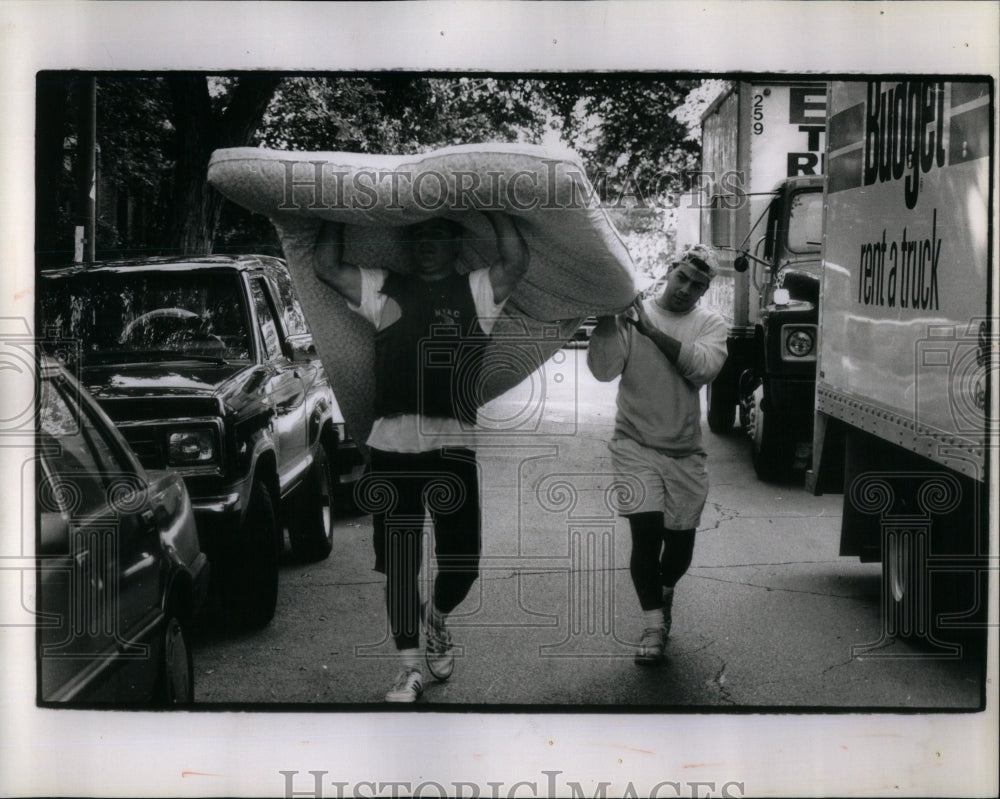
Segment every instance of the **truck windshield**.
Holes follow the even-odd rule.
[[[137,362],[170,358],[242,360],[252,357],[238,275],[234,273],[187,271],[143,271],[132,272],[83,272],[41,280],[40,312],[42,324],[49,338],[79,341],[83,364]]]
[[[787,249],[795,253],[819,252],[821,248],[822,226],[822,209],[823,193],[819,191],[801,191],[793,194],[790,200],[787,239]]]

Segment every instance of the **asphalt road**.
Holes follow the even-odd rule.
[[[585,350],[566,350],[539,375],[486,408],[484,416],[494,431],[478,450],[482,479],[484,554],[482,577],[450,620],[459,658],[453,677],[443,684],[426,677],[424,705],[557,708],[932,709],[973,709],[980,705],[984,683],[979,658],[966,647],[961,658],[948,658],[881,636],[879,566],[837,555],[841,496],[811,496],[798,486],[769,486],[755,479],[743,439],[704,432],[712,486],[698,535],[692,568],[678,586],[666,666],[650,669],[633,666],[632,656],[642,623],[628,572],[628,529],[614,511],[613,475],[606,445],[612,429],[616,385],[596,383],[585,366]],[[380,702],[398,667],[384,618],[382,576],[372,570],[370,517],[346,511],[338,519],[333,554],[324,563],[301,565],[285,554],[276,617],[266,629],[236,636],[205,625],[195,635],[196,702],[227,705],[366,706]]]

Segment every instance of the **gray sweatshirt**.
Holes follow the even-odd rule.
[[[699,390],[719,373],[726,358],[727,326],[721,316],[698,305],[684,315],[663,309],[653,299],[644,301],[644,307],[655,327],[682,342],[677,365],[672,364],[650,339],[640,333],[620,316],[613,325],[606,322],[599,324],[592,333],[588,353],[588,365],[597,379],[607,383],[621,374],[617,397],[617,411],[614,438],[629,437],[643,445],[673,456],[682,456],[701,451],[700,407]]]

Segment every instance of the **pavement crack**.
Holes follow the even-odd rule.
[[[824,669],[821,673],[822,676],[826,676],[827,674],[835,669],[838,669],[851,664],[855,659],[852,655],[847,660],[833,664]]]
[[[735,509],[726,507],[717,502],[709,502],[708,504],[717,511],[718,517],[712,525],[704,528],[698,528],[698,532],[704,532],[719,529],[722,524],[733,520],[740,516],[739,512]]]
[[[837,598],[856,600],[858,597],[847,594],[838,594],[829,592],[777,587],[736,580],[728,580],[720,578],[696,574],[692,572],[690,576],[701,579],[714,581],[733,585],[737,585],[762,589],[770,591],[794,594],[802,594],[811,596]]]
[[[735,700],[731,692],[726,686],[727,679],[726,674],[727,665],[725,660],[719,658],[720,663],[720,667],[712,679],[709,684],[716,687],[723,701],[730,704],[736,704]]]

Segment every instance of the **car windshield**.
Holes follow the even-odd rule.
[[[43,280],[40,301],[43,328],[48,339],[78,341],[84,364],[140,362],[165,359],[244,360],[252,357],[238,274],[204,271],[144,271],[84,272]]]

